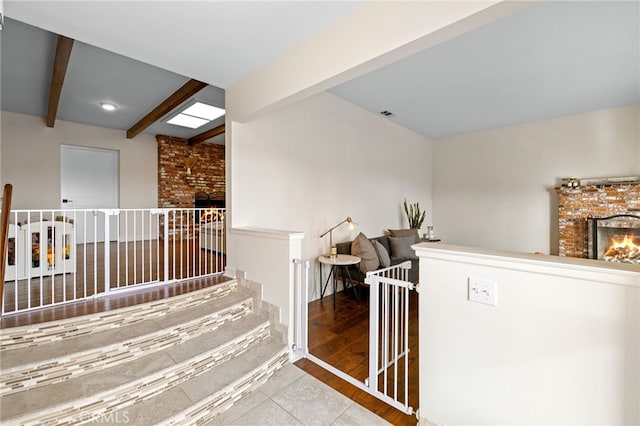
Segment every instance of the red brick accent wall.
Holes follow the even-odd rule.
[[[559,215],[559,255],[583,258],[588,258],[588,237],[587,220],[588,216],[601,217],[624,213],[639,214],[628,209],[640,209],[640,184],[633,183],[631,184],[618,184],[606,186],[600,185],[588,185],[575,188],[565,187],[556,187],[555,190],[558,195]]]
[[[213,198],[221,200],[225,199],[225,149],[224,145],[201,142],[189,146],[186,139],[161,135],[157,135],[156,139],[158,143],[158,206],[162,208],[172,207],[185,208],[194,208],[195,192],[206,192]],[[195,163],[192,168],[191,174],[187,173],[184,160],[188,157],[194,159]]]

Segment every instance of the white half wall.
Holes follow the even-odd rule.
[[[3,185],[10,182],[13,186],[12,209],[59,209],[61,205],[60,187],[61,145],[71,145],[115,150],[119,151],[120,208],[146,208],[157,207],[157,143],[152,135],[141,134],[133,139],[126,139],[124,131],[85,125],[57,120],[54,128],[45,127],[44,118],[3,111],[1,118],[1,156],[0,179]]]
[[[420,257],[420,286],[419,301],[420,323],[420,424],[465,425],[640,425],[640,274],[640,267],[590,260],[528,254],[518,254],[423,243],[415,246]],[[496,282],[497,306],[491,306],[468,301],[468,277]]]
[[[329,237],[320,239],[319,235],[350,215],[360,227],[350,232],[345,225],[333,232],[334,243],[351,240],[361,231],[370,237],[382,235],[386,229],[408,227],[401,205],[403,199],[413,202],[418,201],[428,212],[424,227],[431,222],[431,144],[430,140],[327,93],[321,93],[296,104],[262,116],[245,124],[233,123],[233,141],[227,151],[232,157],[232,228],[245,226],[276,229],[293,229],[306,234],[301,255],[312,260],[329,250]],[[242,254],[229,250],[228,264],[233,268]],[[313,262],[312,279],[317,280],[317,262]],[[311,296],[318,295],[318,285],[312,285]]]
[[[247,228],[230,228],[228,234],[229,252],[241,253],[231,268],[237,275],[240,271],[246,275],[246,279],[256,282],[262,286],[262,299],[280,309],[280,315],[273,319],[289,327],[289,348],[293,342],[294,306],[294,259],[299,259],[301,255],[301,244],[304,234],[296,232],[269,229]]]
[[[607,177],[640,175],[640,106],[633,105],[465,134],[433,140],[433,215],[436,234],[447,243],[495,249],[558,254],[557,224],[557,200],[553,189],[562,177]]]

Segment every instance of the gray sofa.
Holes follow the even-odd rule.
[[[411,260],[411,268],[409,272],[409,282],[417,283],[419,279],[419,260],[416,258],[394,258],[390,245],[389,236],[386,235],[369,239],[372,241],[378,241],[387,251],[391,256],[391,265],[399,264],[407,260]],[[360,269],[358,265],[352,265],[347,268],[352,279],[360,283],[364,283],[365,275]],[[339,254],[351,254],[352,241],[349,241],[336,244],[337,252]],[[342,268],[338,268],[339,271],[338,276],[342,273]],[[382,265],[377,269],[383,269]]]

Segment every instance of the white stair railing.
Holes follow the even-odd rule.
[[[10,215],[9,250],[5,260],[4,293],[3,313],[14,313],[103,295],[113,291],[136,289],[141,285],[163,284],[177,280],[201,277],[224,272],[226,257],[224,209],[156,209],[88,209],[66,210],[13,210]]]

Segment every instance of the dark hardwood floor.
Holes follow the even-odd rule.
[[[362,381],[368,376],[369,314],[368,288],[360,287],[361,301],[357,301],[352,291],[337,293],[336,311],[333,311],[332,298],[326,296],[323,301],[319,300],[309,303],[309,347],[310,353],[355,378]],[[417,425],[416,415],[407,415],[388,405],[320,367],[307,359],[296,362],[297,366],[391,423],[395,425]],[[415,410],[418,406],[418,310],[417,295],[413,291],[410,300],[410,311],[409,344],[410,348],[409,365],[410,382],[409,387],[409,403]]]
[[[0,320],[0,329],[29,325],[79,316],[121,308],[163,299],[195,291],[224,282],[230,279],[222,275],[214,275],[205,277],[183,280],[161,286],[147,287],[125,293],[121,292],[115,292],[102,297],[82,300],[71,303],[56,305],[19,313],[3,315]]]

